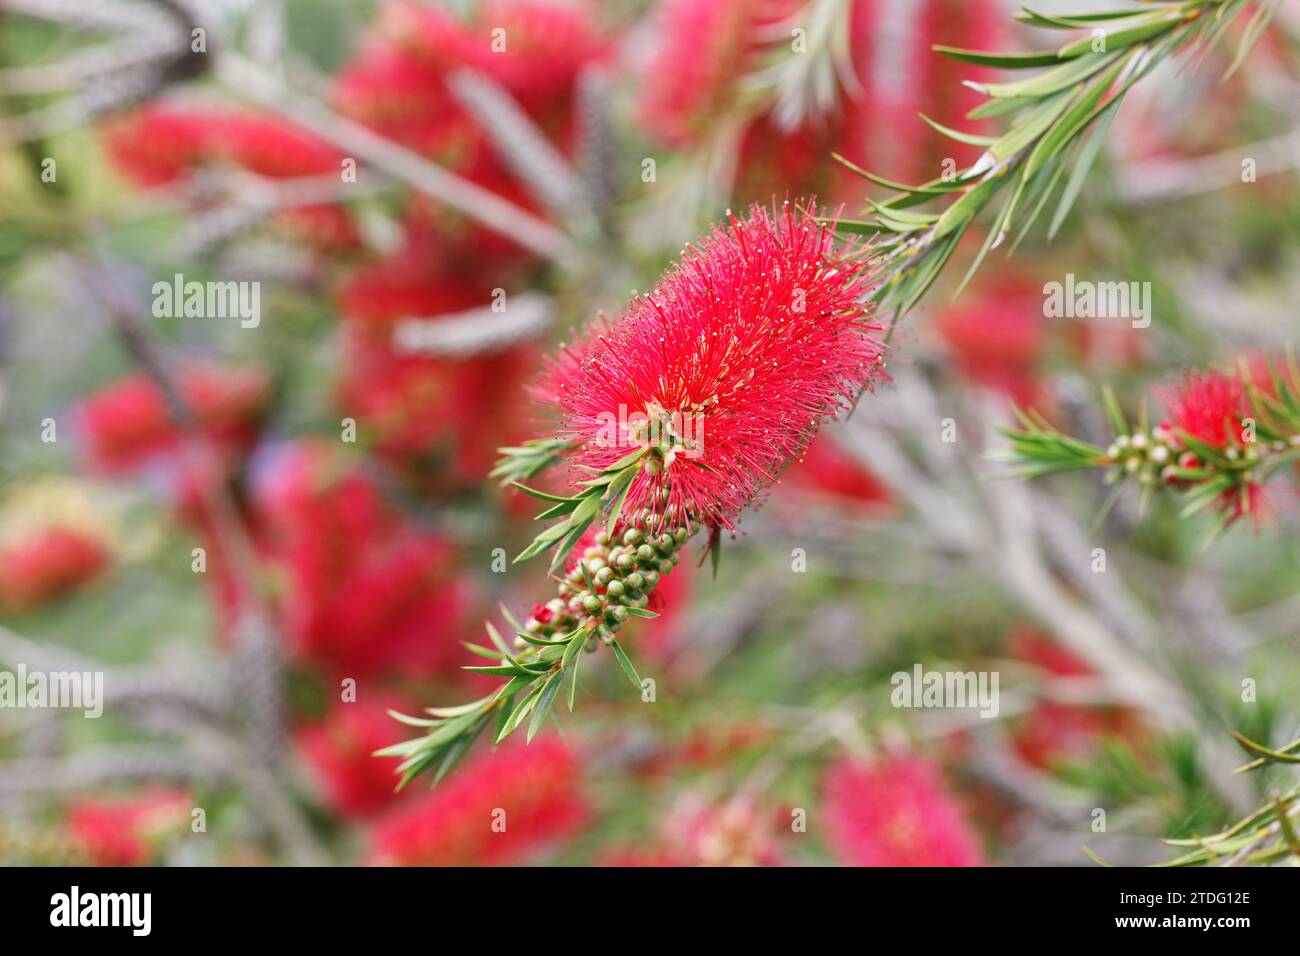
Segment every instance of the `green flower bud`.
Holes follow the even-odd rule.
[[[630,528],[625,533],[622,540],[624,544],[631,546],[639,545],[644,539],[644,535],[642,531],[637,528]]]
[[[661,575],[657,570],[648,570],[644,572],[645,586],[647,590],[653,590],[660,583]]]
[[[621,597],[625,593],[626,589],[624,583],[618,580],[611,580],[608,584],[606,591],[607,595],[613,598]]]
[[[614,578],[614,569],[610,567],[606,566],[600,569],[594,576],[594,582],[599,586],[604,586],[609,584]]]
[[[602,601],[596,596],[587,592],[582,599],[583,608],[587,611],[593,613],[599,610],[602,605]]]
[[[644,544],[637,548],[637,558],[643,562],[653,562],[656,558],[656,552],[649,544]]]
[[[633,590],[639,590],[645,586],[646,578],[639,572],[634,571],[624,577],[623,582],[627,587]]]

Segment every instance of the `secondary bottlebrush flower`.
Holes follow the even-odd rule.
[[[110,556],[107,548],[97,535],[71,527],[51,526],[24,536],[0,550],[0,608],[9,611],[22,611],[41,605],[71,592],[97,577],[109,562]]]
[[[1037,286],[1021,279],[991,281],[968,291],[962,299],[944,310],[937,324],[938,332],[952,350],[956,365],[970,381],[1007,395],[1022,407],[1041,407],[1042,388],[1038,368],[1046,347],[1046,324],[1043,316],[1042,295]]]
[[[1166,424],[1177,432],[1181,431],[1216,449],[1223,449],[1243,442],[1243,419],[1250,415],[1245,389],[1240,379],[1214,370],[1203,372],[1186,372],[1181,381],[1164,387],[1156,392],[1171,418]]]
[[[336,703],[324,720],[303,727],[297,734],[297,745],[320,784],[324,799],[335,812],[348,819],[363,818],[394,806],[396,801],[391,764],[373,758],[373,753],[402,739],[401,727],[388,714],[388,709],[407,710],[401,701],[364,695],[356,701]]]
[[[1038,769],[1049,770],[1064,763],[1076,763],[1090,757],[1107,738],[1140,739],[1144,732],[1137,714],[1129,708],[1109,706],[1085,706],[1052,700],[1049,683],[1047,692],[1022,719],[1013,722],[1010,737],[1012,745],[1021,758]],[[1030,663],[1043,670],[1050,678],[1085,679],[1094,676],[1093,669],[1069,650],[1032,629],[1020,628],[1008,638],[1008,652],[1015,658]]]
[[[303,660],[338,676],[363,677],[388,671],[425,676],[434,673],[456,653],[471,592],[457,571],[455,550],[444,538],[411,524],[388,505],[375,482],[364,472],[343,469],[322,447],[304,446],[293,450],[276,463],[257,494],[258,522],[265,550],[282,583],[279,606],[292,653]]]
[[[821,433],[810,443],[798,465],[790,471],[790,479],[783,487],[792,486],[834,497],[841,506],[855,501],[870,510],[881,510],[889,506],[892,501],[888,488],[856,459],[840,448],[830,436]]]
[[[69,806],[65,825],[73,843],[93,866],[129,866],[147,863],[166,840],[183,832],[189,823],[193,804],[191,795],[187,790],[176,788],[156,788],[139,794],[119,797],[88,797]]]
[[[831,226],[817,223],[815,209],[786,205],[774,215],[755,205],[747,219],[733,217],[686,252],[649,294],[631,300],[626,315],[589,343],[576,376],[559,391],[565,421],[560,434],[581,444],[573,459],[579,467],[598,473],[638,448],[649,448],[649,460],[632,482],[625,504],[626,509],[650,508],[658,520],[690,521],[731,528],[736,515],[798,455],[823,421],[852,406],[857,394],[883,375],[883,351],[866,297],[878,275],[868,247],[837,243]]]
[[[686,794],[666,817],[661,828],[666,849],[678,865],[697,866],[779,866],[782,861],[775,815],[751,799],[737,797],[717,805],[704,800],[697,794]]]
[[[983,865],[983,857],[977,837],[970,830],[964,813],[948,794],[937,767],[914,756],[888,757],[872,764],[843,759],[830,768],[823,781],[823,811],[831,851],[847,866],[935,866],[954,867]]]
[[[384,817],[375,828],[368,857],[371,864],[421,866],[502,865],[526,862],[536,851],[577,834],[591,814],[580,780],[581,768],[576,754],[558,738],[546,737],[529,746],[513,745],[477,756],[435,790]]]
[[[119,171],[135,185],[146,187],[169,184],[189,174],[209,156],[212,141],[211,128],[206,116],[192,111],[160,106],[152,106],[138,110],[103,127],[102,137],[110,159]]]
[[[757,66],[761,48],[761,28],[777,18],[763,15],[764,4],[755,0],[665,0],[656,12],[656,46],[641,83],[642,95],[641,109],[648,128],[664,142],[681,146],[697,140],[734,97],[739,80]]]
[[[145,375],[134,375],[117,380],[83,400],[79,409],[91,463],[107,472],[136,466],[158,454],[172,450],[180,438],[180,430],[160,388]],[[246,447],[256,435],[258,423],[270,394],[270,379],[259,369],[240,367],[218,368],[206,365],[195,365],[182,369],[178,377],[181,396],[197,420],[205,438],[228,450]]]

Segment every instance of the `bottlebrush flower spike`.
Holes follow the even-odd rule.
[[[680,550],[697,527],[710,525],[714,538],[806,448],[821,422],[852,406],[858,394],[883,376],[883,347],[868,303],[878,273],[870,245],[836,242],[833,223],[817,222],[815,207],[786,204],[778,213],[755,206],[745,220],[732,216],[667,272],[649,295],[633,299],[623,317],[599,323],[553,361],[534,393],[557,405],[562,419],[558,434],[506,450],[494,474],[508,478],[529,477],[567,455],[580,475],[576,494],[567,497],[516,486],[550,504],[539,520],[555,519],[515,561],[553,550],[551,573],[562,572],[554,599],[536,607],[523,624],[505,612],[515,637],[510,644],[489,624],[490,645],[469,649],[493,662],[470,670],[508,678],[496,693],[460,707],[429,709],[430,718],[401,717],[427,734],[380,752],[402,758],[403,783],[428,768],[440,777],[461,759],[477,736],[492,724],[498,742],[528,721],[529,739],[549,715],[563,684],[571,711],[581,653],[607,645],[630,682],[640,690],[642,681],[615,637],[628,619],[657,617],[650,608],[656,587],[680,560]]]
[[[1186,492],[1185,517],[1212,506],[1218,513],[1214,533],[1249,515],[1257,528],[1273,514],[1265,482],[1300,456],[1300,371],[1291,358],[1280,375],[1269,368],[1256,379],[1255,373],[1236,375],[1215,370],[1185,373],[1180,381],[1155,390],[1170,417],[1153,428],[1130,426],[1112,393],[1105,392],[1106,409],[1116,438],[1104,449],[1062,434],[1038,415],[1020,413],[1021,430],[1003,430],[1013,445],[998,457],[1013,464],[1011,474],[1025,478],[1080,468],[1106,468],[1112,481],[1133,478],[1148,491],[1169,488]]]
[[[982,865],[983,859],[977,838],[970,830],[963,812],[947,793],[937,768],[917,757],[895,757],[870,765],[844,760],[831,767],[823,781],[824,809],[833,852],[848,866],[934,866],[961,867]]]
[[[631,300],[626,315],[586,344],[586,353],[569,382],[561,381],[557,396],[564,416],[561,437],[579,443],[572,459],[581,470],[598,475],[640,448],[646,457],[627,489],[625,508],[651,510],[657,524],[689,522],[731,528],[737,515],[801,453],[820,424],[845,409],[883,374],[883,349],[867,298],[878,275],[869,246],[836,243],[833,226],[817,223],[815,207],[787,204],[771,213],[756,205],[746,220],[732,216],[670,269],[648,295]]]
[[[1243,441],[1243,420],[1249,416],[1245,386],[1239,378],[1214,370],[1206,372],[1186,371],[1181,381],[1157,390],[1156,394],[1172,418],[1161,425],[1163,431],[1181,431],[1216,449],[1223,449]]]
[[[573,751],[552,736],[531,747],[513,746],[475,759],[447,788],[426,795],[410,805],[396,809],[377,825],[368,860],[375,865],[498,865],[522,862],[541,846],[565,839],[581,829],[589,815],[588,804],[580,785],[580,764]],[[504,811],[504,826],[495,830],[492,823]]]
[[[47,603],[73,591],[97,577],[110,561],[109,551],[97,535],[76,528],[54,525],[36,531],[7,546],[0,548],[0,609],[7,611],[24,611]]]

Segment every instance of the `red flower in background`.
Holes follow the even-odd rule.
[[[860,464],[853,456],[841,449],[834,439],[821,433],[809,443],[798,468],[792,468],[782,482],[795,487],[810,488],[839,499],[849,499],[869,508],[876,509],[884,508],[893,502],[889,491],[876,476]]]
[[[160,454],[174,450],[182,434],[160,387],[142,373],[117,380],[82,401],[79,411],[92,464],[110,473],[137,466]],[[181,397],[196,420],[204,438],[226,452],[241,451],[253,443],[271,390],[268,376],[259,369],[193,365],[182,369],[178,377]]]
[[[114,164],[130,181],[139,186],[148,187],[170,184],[186,176],[210,157],[211,125],[208,117],[195,111],[151,105],[103,126],[103,139],[110,158]]]
[[[1003,43],[1003,5],[996,0],[926,0],[905,10],[872,0],[853,4],[851,44],[861,95],[845,105],[847,128],[840,151],[859,165],[885,170],[891,178],[918,183],[940,178],[943,160],[950,158],[961,168],[978,158],[979,148],[956,142],[932,130],[917,118],[920,113],[946,126],[977,133],[984,124],[965,120],[965,113],[982,102],[980,95],[963,84],[995,77],[995,72],[965,64],[935,53],[930,47],[939,44],[978,50],[997,50]]]
[[[777,828],[773,816],[750,799],[738,796],[722,803],[710,802],[697,793],[685,793],[674,805],[660,823],[658,841],[647,847],[624,847],[606,851],[598,861],[599,865],[623,867],[652,867],[781,866],[783,859],[777,839]]]
[[[434,157],[477,182],[498,176],[499,168],[477,123],[466,115],[446,84],[453,70],[472,67],[495,79],[550,136],[564,146],[570,138],[572,92],[580,70],[603,55],[607,44],[596,30],[590,5],[533,0],[481,4],[470,19],[462,21],[441,10],[406,2],[389,2],[382,7],[378,32],[364,45],[360,56],[345,68],[337,82],[335,100],[346,113],[414,149]]]
[[[408,705],[395,699],[372,700],[365,694],[357,702],[337,702],[323,721],[305,726],[297,733],[297,745],[320,783],[325,800],[336,813],[348,819],[363,818],[393,806],[397,798],[393,763],[373,756],[374,752],[403,740],[406,735],[404,728],[387,713],[389,709],[405,713],[415,712]]]
[[[575,753],[556,737],[542,737],[530,745],[509,744],[494,751],[484,752],[416,801],[391,812],[377,824],[371,838],[369,862],[379,865],[437,866],[470,865],[504,865],[526,862],[533,853],[576,834],[589,818],[589,807],[580,782],[580,767]]]
[[[190,820],[192,809],[192,797],[187,790],[176,788],[154,788],[142,794],[122,797],[89,797],[73,803],[68,809],[65,825],[73,842],[93,866],[132,866],[147,863],[163,840],[182,831]]]
[[[958,368],[970,381],[1005,394],[1019,405],[1028,408],[1042,405],[1044,392],[1038,369],[1044,354],[1047,339],[1042,295],[1037,287],[1025,280],[1014,278],[994,280],[967,291],[962,299],[946,309],[939,318],[938,331],[951,349]]]
[[[1062,703],[1046,697],[1037,701],[1029,714],[1014,723],[1011,737],[1012,745],[1020,757],[1033,766],[1048,771],[1061,763],[1085,760],[1108,738],[1135,739],[1144,732],[1137,715],[1128,708],[1089,706]],[[1036,665],[1055,677],[1085,678],[1094,676],[1094,671],[1086,663],[1060,644],[1031,629],[1021,628],[1014,632],[1008,642],[1008,651],[1016,658]]]
[[[874,279],[876,266],[861,247],[837,245],[831,228],[815,223],[815,210],[787,206],[775,218],[757,205],[745,221],[734,218],[688,251],[647,296],[633,300],[626,315],[588,353],[577,380],[563,397],[567,416],[563,433],[583,443],[574,461],[597,472],[625,456],[639,441],[621,424],[617,437],[609,435],[610,418],[674,416],[692,425],[701,438],[692,452],[664,458],[663,473],[640,472],[624,503],[629,512],[654,504],[656,515],[686,515],[697,521],[730,527],[735,516],[801,452],[820,422],[851,406],[859,391],[881,377],[883,358],[868,304],[860,302]],[[668,493],[666,507],[656,500],[662,488]]]
[[[25,611],[56,599],[76,590],[98,576],[109,563],[110,555],[103,541],[97,536],[77,528],[52,526],[36,531],[0,549],[0,607],[7,611]]]
[[[656,13],[656,47],[643,77],[640,108],[647,127],[663,142],[678,146],[697,143],[734,101],[740,80],[758,66],[762,46],[762,27],[777,21],[782,11],[758,0],[663,0]]]
[[[313,134],[275,117],[203,107],[148,105],[105,127],[103,138],[111,161],[127,179],[139,186],[158,186],[177,182],[202,167],[230,167],[271,179],[282,179],[339,174],[343,154]],[[349,213],[340,206],[320,204],[287,208],[277,214],[275,221],[315,247],[339,252],[358,246],[359,235]]]
[[[456,657],[470,599],[467,583],[458,575],[455,549],[441,537],[407,522],[390,509],[376,484],[363,472],[339,469],[323,448],[302,446],[283,456],[257,497],[267,556],[284,571],[284,591],[281,604],[287,636],[296,655],[341,676],[360,677],[389,671],[428,676]]]
[[[341,111],[382,135],[460,171],[476,168],[488,158],[487,146],[481,131],[455,104],[445,86],[440,69],[387,38],[375,37],[362,47],[362,51],[336,76],[333,94],[334,102]],[[423,7],[420,12],[439,17],[446,15]]]
[[[433,356],[405,349],[397,338],[403,321],[436,323],[475,309],[486,310],[493,301],[493,287],[455,269],[428,230],[417,230],[399,255],[356,271],[340,293],[339,304],[347,324],[344,346],[344,370],[336,392],[339,410],[362,424],[382,455],[414,472],[430,487],[451,488],[479,484],[497,456],[496,449],[514,437],[523,390],[521,383],[533,361],[521,346],[489,347],[468,356]],[[486,322],[497,315],[485,311]]]
[[[947,792],[938,768],[917,756],[888,757],[873,763],[860,763],[844,758],[828,770],[823,781],[823,807],[830,849],[847,866],[933,866],[956,867],[983,865],[983,855],[977,838],[969,827],[964,813]]]

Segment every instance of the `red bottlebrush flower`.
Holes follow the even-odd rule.
[[[109,472],[133,467],[160,453],[173,450],[181,435],[160,388],[144,375],[132,375],[102,389],[81,402],[80,412],[92,463]],[[225,448],[242,449],[255,437],[258,423],[269,394],[269,378],[259,369],[191,366],[181,372],[179,383],[181,394],[207,439]]]
[[[379,133],[459,171],[475,169],[487,158],[488,149],[482,134],[451,98],[443,79],[444,73],[411,51],[386,40],[376,40],[365,47],[359,56],[348,64],[335,79],[333,99],[341,111]]]
[[[949,126],[977,133],[983,124],[973,124],[963,116],[981,101],[979,94],[964,85],[964,81],[990,79],[996,74],[934,53],[935,43],[975,50],[998,50],[1003,43],[1003,8],[997,0],[924,0],[906,12],[872,0],[854,3],[850,41],[862,93],[845,107],[846,128],[841,152],[859,164],[892,170],[893,177],[919,183],[938,177],[946,157],[964,166],[975,160],[980,150],[941,136],[917,119],[918,112]],[[905,72],[881,67],[897,62],[903,65]]]
[[[831,851],[847,866],[931,866],[958,867],[983,865],[983,857],[977,838],[969,829],[964,813],[947,793],[938,768],[918,757],[891,757],[872,764],[841,760],[828,770],[823,782],[824,813]]]
[[[530,398],[547,414],[563,416],[566,401],[581,378],[583,362],[587,356],[599,343],[607,338],[614,326],[604,312],[598,314],[595,320],[576,331],[573,341],[569,343],[562,343],[549,355],[542,360],[542,372],[527,385],[526,390]]]
[[[199,113],[152,105],[104,126],[103,137],[110,158],[116,167],[136,185],[147,187],[169,184],[185,176],[208,156],[211,143],[211,126],[206,116]]]
[[[317,448],[301,448],[281,462],[258,497],[269,556],[285,569],[285,592],[282,603],[286,631],[295,654],[337,675],[358,677],[391,671],[430,675],[456,657],[469,601],[468,587],[457,574],[454,550],[440,537],[406,524],[390,510],[371,481],[361,473],[332,473],[328,456]]]
[[[94,797],[78,801],[69,807],[66,825],[73,842],[93,866],[133,866],[148,862],[162,841],[181,832],[189,821],[192,810],[192,797],[187,790],[158,788],[139,795],[112,798]]]
[[[578,832],[589,817],[589,807],[579,779],[581,769],[574,753],[556,737],[544,737],[527,746],[513,744],[479,755],[429,793],[381,819],[372,835],[369,860],[372,864],[420,866],[505,865],[525,862],[538,851]]]
[[[381,9],[379,27],[381,36],[396,43],[416,61],[428,68],[440,71],[450,70],[468,61],[472,38],[460,22],[449,12],[424,4],[400,0],[383,4]]]
[[[675,431],[683,443],[666,452],[654,449],[661,468],[644,468],[632,484],[625,505],[629,512],[649,506],[660,519],[674,515],[730,529],[734,518],[803,450],[821,422],[853,404],[856,395],[883,375],[883,354],[865,297],[878,273],[866,247],[836,244],[832,227],[815,222],[816,211],[787,205],[775,218],[757,205],[744,221],[734,218],[687,252],[648,295],[631,301],[626,316],[590,345],[575,382],[560,399],[566,415],[563,434],[580,442],[575,463],[600,471],[647,442],[645,419],[659,432]]]
[[[413,712],[404,703],[396,700],[373,701],[362,696],[357,702],[338,702],[323,721],[303,728],[297,735],[297,745],[319,781],[326,801],[335,812],[348,819],[364,818],[393,806],[398,798],[394,791],[393,766],[391,762],[374,758],[373,752],[401,741],[405,735],[400,724],[393,720],[386,711]]]
[[[1023,407],[1036,406],[1042,389],[1037,370],[1046,346],[1046,331],[1041,292],[1032,284],[1019,279],[994,282],[968,292],[967,297],[945,311],[938,322],[938,331],[952,350],[959,369],[973,382],[1003,393]]]
[[[241,114],[213,117],[212,143],[215,150],[240,167],[267,178],[289,178],[340,173],[343,154],[315,135],[274,117]]]
[[[1205,372],[1186,372],[1181,381],[1158,389],[1156,393],[1171,418],[1158,427],[1157,432],[1165,436],[1173,448],[1180,448],[1184,435],[1229,456],[1235,455],[1252,441],[1244,420],[1252,416],[1251,402],[1245,385],[1239,377],[1212,370]],[[1246,473],[1216,500],[1215,507],[1228,518],[1226,524],[1232,524],[1244,517],[1250,517],[1257,530],[1274,516],[1273,502],[1267,490]],[[1189,469],[1204,465],[1194,448],[1179,456],[1179,464]]]
[[[664,142],[682,147],[698,140],[734,98],[736,84],[759,63],[762,27],[778,18],[758,0],[663,0],[657,12],[657,45],[646,70],[641,109],[647,127]]]
[[[582,68],[601,57],[607,45],[596,29],[591,5],[585,2],[556,2],[552,0],[488,0],[479,6],[466,48],[468,62],[491,76],[512,94],[535,118],[544,119],[549,106],[565,103]],[[504,49],[493,43],[497,37],[504,43]]]
[[[892,500],[888,490],[875,476],[850,455],[839,448],[836,443],[825,435],[818,435],[808,446],[798,468],[791,471],[790,483],[800,487],[807,487],[840,499],[850,499],[872,508],[881,508],[890,505]]]
[[[675,806],[661,827],[666,851],[678,866],[780,866],[782,859],[772,816],[749,799],[738,797],[720,805],[713,805],[690,793]]]
[[[109,564],[109,551],[98,537],[74,528],[55,526],[42,529],[0,550],[0,606],[9,611],[27,610],[63,596],[95,578]]]
[[[1169,425],[1211,447],[1222,450],[1243,443],[1243,419],[1251,415],[1243,384],[1239,378],[1211,370],[1207,372],[1186,372],[1181,382],[1159,389],[1156,393],[1170,416]]]
[[[1085,760],[1107,737],[1132,739],[1142,736],[1143,729],[1135,712],[1128,708],[1084,706],[1044,699],[1037,702],[1025,718],[1014,723],[1011,735],[1011,743],[1018,755],[1029,764],[1042,770],[1050,770],[1063,762]],[[1089,665],[1060,644],[1029,628],[1019,628],[1008,639],[1008,649],[1012,656],[1038,666],[1058,678],[1084,678],[1093,676],[1094,672]]]

